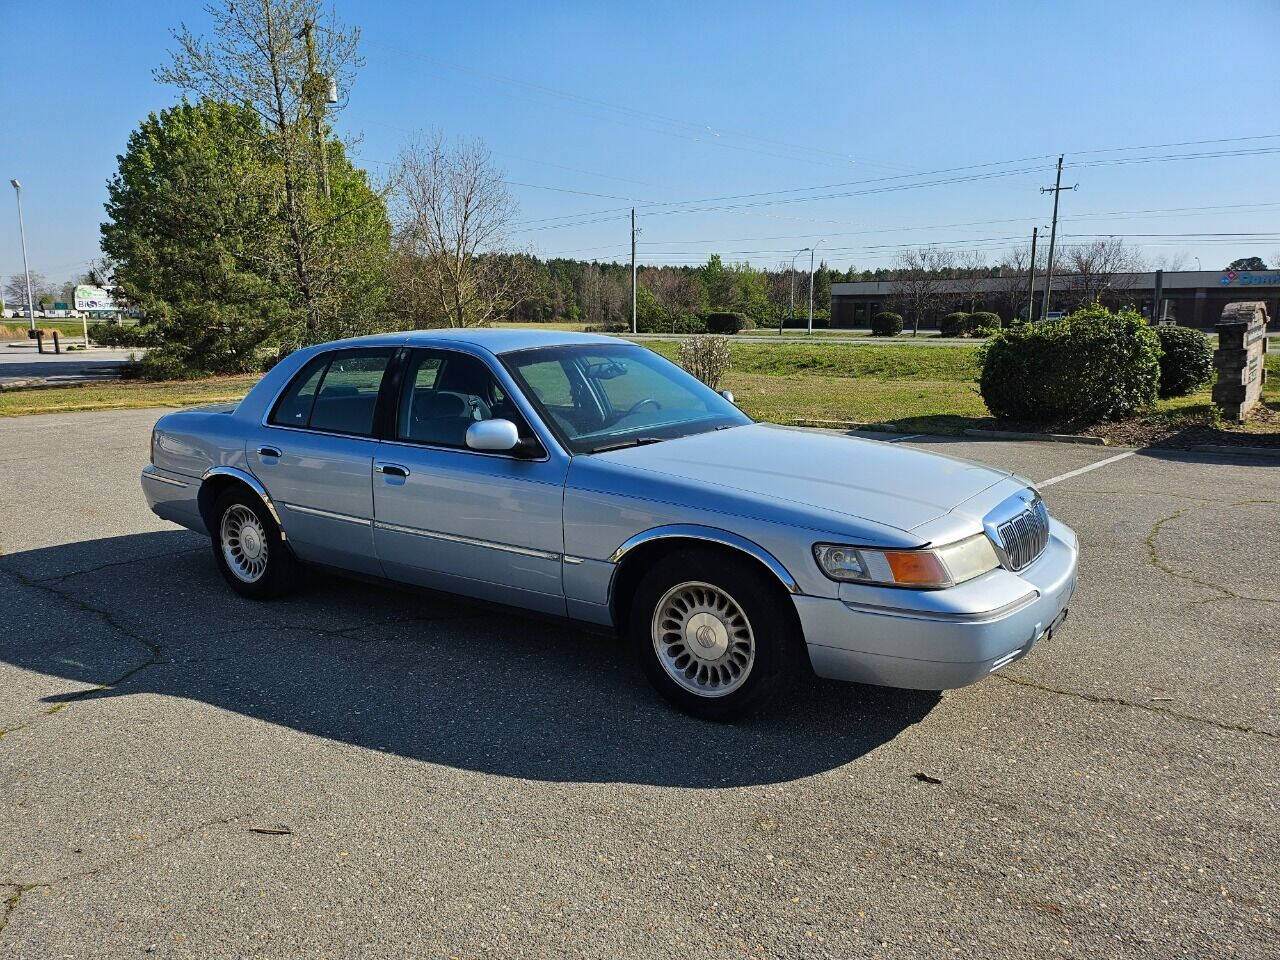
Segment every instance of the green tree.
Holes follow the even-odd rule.
[[[1259,271],[1267,269],[1266,263],[1259,257],[1255,256],[1244,257],[1234,260],[1225,268],[1226,270],[1247,271]]]
[[[289,313],[289,287],[273,252],[281,247],[278,175],[264,149],[264,132],[258,115],[248,107],[204,100],[196,104],[185,103],[149,116],[130,137],[115,176],[108,182],[107,221],[101,226],[102,250],[114,264],[118,288],[125,301],[142,308],[148,335],[159,345],[149,358],[149,367],[156,373],[221,373],[253,369],[258,346],[285,326]]]

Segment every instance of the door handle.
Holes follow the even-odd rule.
[[[257,454],[261,457],[269,457],[278,458],[282,456],[282,452],[279,448],[272,446],[265,445],[259,447],[257,450]]]
[[[391,463],[379,462],[374,463],[374,471],[389,476],[393,476],[403,478],[407,478],[410,474],[409,469],[401,465]]]

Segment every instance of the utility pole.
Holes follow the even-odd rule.
[[[330,96],[330,81],[316,73],[316,56],[313,32],[314,24],[310,18],[304,22],[303,32],[307,63],[307,76],[304,87],[304,96],[307,101],[312,123],[312,132],[317,153],[317,170],[322,190],[327,200],[331,194],[328,172],[327,153],[323,129],[323,123],[326,102]]]
[[[1028,312],[1027,323],[1034,321],[1034,287],[1036,263],[1036,257],[1038,230],[1038,225],[1033,230],[1031,245],[1029,273]]]
[[[808,296],[809,300],[808,307],[808,334],[812,336],[813,330],[813,298],[814,276],[814,250],[811,246],[810,254],[809,289]]]
[[[1057,168],[1055,184],[1052,188],[1042,187],[1040,193],[1053,192],[1054,200],[1050,234],[1050,241],[1046,269],[1046,287],[1043,298],[1042,319],[1048,316],[1052,286],[1052,276],[1056,237],[1056,228],[1060,193],[1064,190],[1074,190],[1078,189],[1078,183],[1070,187],[1061,187],[1061,177],[1064,156],[1060,155],[1057,162]]]
[[[11,179],[11,184],[15,190],[16,195],[25,280],[27,296],[28,315],[30,319],[30,329],[35,330],[35,319],[33,298],[25,239],[25,228],[23,218],[21,200],[21,183],[16,179]]]
[[[637,234],[635,212],[635,208],[631,208],[631,327],[633,335],[638,332],[637,323],[637,276],[636,253],[636,238]]]

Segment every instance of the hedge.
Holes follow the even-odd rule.
[[[1213,373],[1213,363],[1212,350],[1206,337],[1197,331],[1186,327],[1157,327],[1156,332],[1160,342],[1161,352],[1159,363],[1159,396],[1163,398],[1182,396],[1192,393],[1209,382]]]
[[[745,315],[735,312],[711,312],[703,315],[703,322],[707,333],[720,335],[735,334],[745,329],[749,329],[753,324]]]
[[[958,311],[944,315],[939,322],[939,334],[944,337],[961,337],[966,335],[970,328],[970,314]]]
[[[897,313],[885,311],[877,314],[871,320],[871,331],[873,336],[896,336],[903,331],[903,318]]]
[[[1057,321],[1008,328],[996,334],[980,349],[980,392],[987,406],[996,417],[1034,423],[1087,424],[1124,417],[1154,403],[1159,382],[1160,341],[1141,315],[1131,310],[1114,313],[1096,304]]]

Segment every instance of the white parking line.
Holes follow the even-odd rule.
[[[920,437],[923,434],[917,434],[913,435],[909,435],[892,438],[887,442],[894,443],[902,442]]]
[[[1130,450],[1113,456],[1094,463],[1037,483],[1037,487],[1045,487],[1095,470],[1134,455],[1138,451]]]

